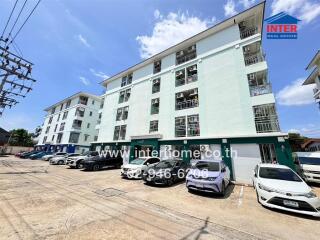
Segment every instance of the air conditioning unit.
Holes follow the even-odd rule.
[[[176,72],[176,76],[180,76],[183,75],[183,70],[178,71]]]
[[[178,57],[183,56],[184,52],[182,51],[180,51],[176,53],[177,58]]]
[[[249,74],[249,80],[255,80],[255,75],[256,74],[253,73]]]
[[[189,71],[196,71],[197,69],[197,65],[195,65],[191,67],[190,66]]]
[[[198,94],[198,89],[195,89],[191,90],[191,91],[190,95],[194,95]]]
[[[182,93],[178,93],[177,96],[177,98],[183,98],[184,96],[184,94]]]
[[[195,50],[196,48],[195,44],[194,46],[193,44],[192,46],[188,48],[189,53],[190,52]]]
[[[249,53],[250,51],[250,47],[249,46],[245,46],[243,49],[244,53]]]
[[[158,104],[159,102],[159,100],[157,99],[153,99],[152,102],[154,104]]]
[[[160,80],[158,79],[156,79],[152,82],[155,84],[161,83],[160,82]]]

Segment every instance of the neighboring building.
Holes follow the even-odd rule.
[[[37,147],[39,149],[43,149],[51,151],[78,152],[83,152],[90,149],[90,143],[97,140],[98,133],[95,127],[99,117],[99,111],[101,103],[101,97],[82,92],[79,92],[45,109],[47,113],[42,128]]]
[[[98,140],[92,145],[92,149],[121,148],[130,149],[130,160],[136,156],[135,150],[148,149],[167,151],[186,149],[194,150],[199,149],[221,150],[225,161],[231,170],[236,181],[249,182],[255,165],[260,162],[269,162],[276,161],[293,167],[290,148],[286,134],[280,132],[274,97],[268,77],[268,68],[261,47],[264,7],[264,2],[250,9],[239,14],[170,48],[107,79],[102,83],[107,89],[104,98],[105,106],[102,111],[102,116]],[[231,158],[224,150],[227,148],[237,152],[238,157]],[[191,159],[187,156],[183,156],[187,162]]]
[[[8,143],[8,142],[10,138],[10,132],[9,132],[2,128],[0,128],[0,146],[2,146]]]
[[[308,139],[306,142],[301,145],[302,149],[307,152],[313,152],[320,151],[320,139]]]
[[[308,65],[306,69],[307,70],[312,70],[310,75],[308,77],[304,82],[303,85],[315,84],[316,86],[313,91],[313,96],[315,99],[315,100],[320,110],[320,50],[318,50],[318,51],[311,61]]]

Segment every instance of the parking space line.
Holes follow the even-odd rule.
[[[239,192],[238,206],[239,208],[242,204],[243,194],[244,186],[241,186],[240,193]]]

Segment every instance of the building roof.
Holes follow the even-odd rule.
[[[320,139],[318,138],[311,138],[313,139],[309,139],[301,145],[302,149],[304,149],[310,145],[310,144],[315,143],[320,143]]]
[[[11,134],[9,132],[4,129],[0,127],[0,134]]]
[[[308,70],[317,65],[315,64],[318,62],[320,62],[320,50],[318,50],[314,57],[313,57],[311,61],[306,68],[306,70]]]
[[[302,85],[307,85],[315,83],[316,78],[319,74],[319,69],[317,68],[315,68],[303,83]]]
[[[132,72],[154,62],[180,50],[185,48],[199,41],[224,29],[240,22],[245,19],[250,17],[256,13],[261,13],[261,20],[260,25],[261,33],[263,28],[263,20],[265,5],[265,1],[264,1],[248,9],[213,26],[185,40],[157,54],[137,64],[132,66],[127,69],[116,74],[106,79],[100,83],[104,86],[108,83]]]
[[[99,100],[102,98],[99,96],[84,92],[78,92],[74,94],[54,104],[44,109],[44,111],[47,111],[54,107],[55,107],[68,100],[74,99],[75,98],[79,96],[85,96],[93,98],[97,100]]]

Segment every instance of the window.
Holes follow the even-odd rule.
[[[92,99],[92,105],[96,104],[95,103],[94,99],[93,101]]]
[[[197,64],[190,66],[186,68],[176,71],[175,76],[175,83],[176,87],[184,85],[189,83],[194,82],[198,80],[197,69]]]
[[[60,112],[57,119],[58,122],[60,119]]]
[[[66,108],[69,108],[71,104],[71,100],[68,100],[66,104]]]
[[[49,119],[48,125],[49,124],[53,123],[52,122],[53,117],[52,115]]]
[[[125,139],[126,131],[126,125],[123,125],[119,126],[115,126],[114,135],[114,140],[123,140]]]
[[[123,87],[132,83],[132,77],[133,79],[132,73],[130,74],[126,75],[128,76],[123,76],[122,79],[121,83],[121,87]]]
[[[79,98],[79,102],[78,103],[83,105],[87,105],[88,101],[88,97],[84,96],[80,96]]]
[[[158,120],[153,120],[155,121],[150,121],[150,124],[149,133],[156,132],[158,131]]]
[[[159,112],[159,102],[160,102],[159,98],[155,98],[157,99],[152,99],[151,102],[151,114],[158,114]]]
[[[61,104],[60,109],[61,112],[63,109],[64,104]]]
[[[280,128],[276,111],[275,104],[266,104],[262,105],[254,106],[253,109],[254,112],[256,129],[257,133],[274,132],[280,132]]]
[[[80,134],[81,133],[71,132],[69,138],[69,143],[78,143]]]
[[[49,130],[50,130],[50,126],[47,126],[45,133],[46,134],[48,134]]]
[[[58,124],[56,124],[54,130],[54,132],[56,132],[58,127]]]
[[[52,142],[54,142],[55,136],[54,134],[52,137]]]
[[[271,85],[268,81],[267,72],[265,69],[264,71],[254,72],[256,73],[251,73],[247,75],[250,92],[251,97],[252,96],[256,96],[271,93],[272,91]]]
[[[178,65],[188,61],[196,58],[197,56],[196,49],[196,45],[193,45],[189,47],[178,52],[176,52],[176,65]]]
[[[65,122],[61,123],[60,126],[59,131],[63,131],[65,126]]]
[[[97,141],[98,140],[98,136],[94,136],[94,141]]]
[[[66,119],[68,115],[68,111],[65,111],[63,114],[62,120],[65,120]]]
[[[89,116],[92,116],[93,112],[91,111],[90,110]]]
[[[199,117],[198,115],[191,115],[187,116],[187,122],[185,116],[181,117],[176,117],[175,120],[175,136],[177,137],[196,136],[200,136],[200,132]]]
[[[102,98],[100,105],[100,109],[102,109],[104,106],[104,100],[106,99]]]
[[[199,136],[200,134],[199,117],[198,115],[191,115],[187,117],[188,121],[188,136]]]
[[[153,73],[155,74],[159,72],[161,72],[161,60],[157,61],[155,61],[154,64]]]
[[[54,114],[56,109],[55,107],[51,109],[51,114]]]
[[[154,79],[152,83],[152,93],[156,93],[160,91],[160,78],[156,78],[158,79]]]
[[[47,136],[44,136],[43,140],[43,144],[46,143],[47,139]]]
[[[118,108],[117,111],[116,117],[116,121],[125,120],[128,118],[128,111],[129,107],[127,105],[126,107]]]
[[[185,137],[186,135],[186,118],[184,117],[178,117],[176,118],[175,119],[175,137]]]
[[[81,107],[77,107],[75,114],[75,116],[84,117],[85,112],[85,108]]]
[[[98,119],[97,122],[99,125],[101,123],[102,113],[99,113]]]
[[[58,133],[57,137],[57,141],[55,142],[60,143],[61,143],[62,137],[63,137],[63,133]]]
[[[184,109],[197,107],[199,106],[198,95],[198,89],[196,88],[182,92],[176,93],[176,110],[180,110]]]
[[[127,102],[129,100],[131,92],[131,89],[126,89],[128,90],[122,91],[120,92],[119,99],[119,103]]]
[[[275,148],[274,144],[259,144],[260,153],[261,157],[261,162],[264,163],[272,163],[277,162],[276,154],[275,149]]]
[[[84,141],[88,141],[90,135],[86,134],[84,136]]]
[[[90,123],[87,123],[87,128],[90,128]]]
[[[72,128],[80,130],[81,129],[82,121],[80,120],[75,119],[73,122]]]

